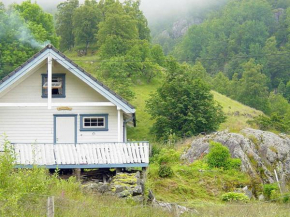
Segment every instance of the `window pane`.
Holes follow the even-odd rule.
[[[84,123],[84,126],[89,127],[90,127],[90,123]]]
[[[90,118],[85,118],[84,121],[86,123],[90,123]]]
[[[98,126],[97,123],[91,123],[91,126]]]
[[[97,123],[98,119],[96,118],[91,118],[91,122],[93,123]]]

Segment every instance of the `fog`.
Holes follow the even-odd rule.
[[[155,22],[161,19],[166,19],[167,17],[180,15],[181,16],[185,14],[191,13],[194,9],[198,10],[211,5],[216,5],[226,0],[141,0],[141,9],[149,21],[149,23]],[[64,0],[33,0],[30,2],[36,2],[43,7],[45,11],[51,12],[55,12],[57,6],[60,2],[64,2]],[[1,0],[6,6],[13,3],[20,3],[24,0]],[[80,4],[84,2],[84,0],[80,0]]]

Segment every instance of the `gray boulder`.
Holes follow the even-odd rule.
[[[182,159],[188,162],[193,162],[209,152],[209,142],[212,141],[219,142],[228,147],[233,158],[238,158],[242,160],[241,170],[248,173],[253,177],[260,177],[262,182],[272,183],[276,180],[273,172],[275,168],[281,178],[283,173],[289,180],[290,174],[290,139],[284,135],[277,135],[271,132],[267,132],[259,130],[247,128],[238,133],[229,133],[225,131],[213,133],[213,134],[201,137],[197,137],[192,143],[190,148],[182,155]]]

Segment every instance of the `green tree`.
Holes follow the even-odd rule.
[[[76,9],[79,5],[79,1],[77,0],[69,0],[59,4],[57,7],[56,20],[56,28],[57,34],[61,37],[60,42],[60,49],[63,50],[69,50],[73,48],[75,44],[75,38],[73,32],[73,14]]]
[[[242,77],[240,81],[239,82],[239,91],[237,94],[237,99],[241,102],[256,109],[261,110],[265,112],[269,112],[268,92],[267,83],[267,77],[263,74],[261,72],[262,66],[260,65],[255,64],[255,63],[254,59],[250,59],[243,67],[244,67],[244,72]]]
[[[100,49],[100,55],[104,58],[108,58],[125,55],[128,50],[133,46],[134,40],[138,38],[138,30],[136,25],[136,21],[129,15],[126,12],[123,8],[121,3],[117,2],[114,4],[109,5],[105,14],[105,20],[99,23],[99,30],[97,34],[97,38]]]
[[[222,94],[227,95],[229,96],[230,94],[229,90],[230,88],[230,82],[228,78],[228,77],[225,76],[223,72],[219,72],[214,78],[212,82],[212,88],[218,92]]]
[[[150,41],[150,30],[148,26],[148,22],[142,11],[141,12],[140,7],[141,1],[139,0],[134,1],[130,0],[126,0],[124,8],[127,13],[128,14],[135,20],[137,21],[137,26],[139,38],[141,40],[146,40]]]
[[[120,95],[128,100],[133,98],[134,97],[134,93],[131,89],[130,87],[132,84],[131,78],[129,78],[129,74],[127,69],[127,65],[125,60],[124,57],[113,57],[105,61],[101,62],[100,69],[101,70],[103,79],[105,80],[107,85],[112,88]]]
[[[73,16],[73,31],[75,39],[75,44],[78,45],[84,45],[85,49],[85,53],[87,53],[87,50],[89,46],[89,44],[97,42],[96,41],[95,33],[96,35],[98,30],[98,25],[102,18],[101,14],[101,10],[98,8],[98,4],[93,0],[86,0],[84,5],[80,6],[79,8],[75,9]]]
[[[44,12],[42,8],[36,3],[33,3],[32,4],[30,0],[26,1],[25,1],[21,4],[16,4],[15,3],[14,8],[24,20],[30,30],[35,38],[38,42],[43,42],[48,41],[56,47],[60,46],[59,45],[59,39],[56,34],[56,31],[54,26],[53,17],[51,14]]]
[[[179,137],[195,135],[201,132],[210,132],[218,129],[220,123],[224,122],[224,115],[221,108],[214,100],[209,87],[205,82],[199,79],[192,79],[192,76],[186,71],[174,60],[170,60],[167,67],[168,71],[162,86],[152,95],[149,101],[147,101],[147,110],[155,121],[152,130],[152,132],[156,135],[157,139],[167,139],[170,134],[174,134]]]

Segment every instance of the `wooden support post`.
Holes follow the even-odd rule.
[[[54,197],[52,196],[50,197],[48,197],[47,204],[47,217],[54,217]]]
[[[74,176],[76,177],[77,181],[80,181],[81,177],[80,179],[81,175],[81,169],[79,168],[75,169],[74,170]]]

